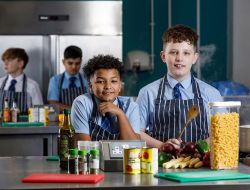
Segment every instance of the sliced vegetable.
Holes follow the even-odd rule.
[[[197,150],[201,153],[199,154],[205,154],[205,153],[210,151],[209,145],[206,140],[201,140],[201,139],[197,141],[196,146]]]

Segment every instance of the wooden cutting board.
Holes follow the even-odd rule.
[[[104,178],[104,174],[99,174],[95,175],[95,174],[84,175],[80,174],[81,175],[73,174],[53,174],[37,173],[33,173],[35,174],[31,174],[31,175],[21,179],[22,182],[25,183],[96,183],[100,181]]]

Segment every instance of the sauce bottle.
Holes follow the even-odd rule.
[[[70,114],[71,114],[71,110],[67,109],[64,110],[64,115],[63,124],[59,132],[59,143],[58,148],[59,152],[60,164],[60,168],[63,170],[68,170],[68,159],[69,149],[74,149],[75,147],[75,138],[74,140],[75,131],[71,123]]]
[[[3,121],[6,122],[10,122],[11,117],[10,116],[10,109],[8,103],[8,99],[5,99],[4,104],[3,117]]]
[[[11,121],[14,122],[18,122],[18,119],[20,111],[19,108],[18,108],[15,100],[13,100],[12,108],[10,109],[11,115]]]

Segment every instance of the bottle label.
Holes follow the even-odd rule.
[[[60,142],[59,147],[59,152],[60,160],[67,160],[68,155],[69,143],[69,137],[66,135],[61,135],[60,137],[59,144]]]
[[[92,168],[95,169],[99,169],[99,159],[93,159],[93,161]]]
[[[4,110],[3,115],[3,121],[6,122],[10,122],[10,111],[11,110],[8,109]]]

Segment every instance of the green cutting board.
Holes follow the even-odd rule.
[[[37,126],[44,126],[44,123],[40,122],[2,122],[2,125],[0,126],[5,127],[22,127]]]
[[[204,171],[184,172],[180,172],[162,173],[158,173],[154,175],[155,177],[172,180],[182,182],[195,182],[206,181],[225,180],[244,179],[248,179],[250,178],[250,174],[248,174],[237,172],[222,170],[223,171],[219,170],[220,171]]]

